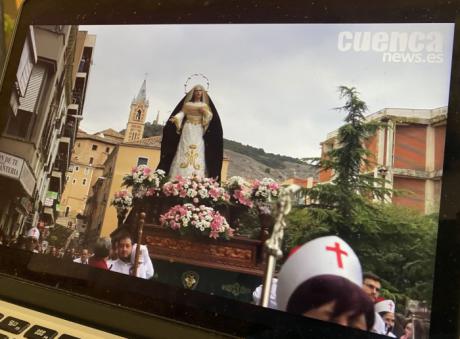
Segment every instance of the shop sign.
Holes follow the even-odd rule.
[[[53,207],[54,203],[54,201],[58,199],[58,193],[56,192],[48,191],[45,198],[44,205],[44,206],[49,207]]]
[[[0,176],[3,176],[14,179],[19,181],[26,192],[31,196],[32,196],[35,185],[35,179],[31,171],[28,166],[22,158],[14,156],[4,152],[0,152]]]

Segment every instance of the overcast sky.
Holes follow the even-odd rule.
[[[209,94],[214,102],[221,118],[226,138],[264,149],[268,152],[299,157],[320,156],[319,143],[325,139],[327,133],[341,126],[344,114],[333,109],[343,104],[338,95],[337,87],[341,85],[355,86],[368,106],[370,113],[389,107],[410,108],[435,108],[447,105],[454,24],[388,25],[242,25],[83,26],[79,28],[97,36],[94,59],[87,91],[82,129],[91,133],[108,128],[119,130],[125,128],[132,98],[136,95],[147,72],[147,94],[150,104],[147,120],[153,122],[159,110],[162,123],[184,94],[184,83],[191,74],[203,72],[210,80]],[[435,51],[443,60],[435,63],[383,62],[383,53],[378,51],[340,51],[338,47],[339,32],[423,32],[438,32],[441,37],[441,50]],[[422,58],[426,57],[427,50],[422,50]]]

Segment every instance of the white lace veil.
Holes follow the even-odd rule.
[[[194,91],[198,89],[201,89],[203,92],[202,98],[202,102],[207,103],[205,104],[209,105],[209,98],[207,92],[203,86],[199,84],[197,85],[196,85],[187,93],[183,103],[184,104],[188,102],[192,101]]]

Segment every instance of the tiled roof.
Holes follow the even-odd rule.
[[[101,134],[105,137],[111,137],[120,138],[124,138],[124,135],[118,132],[111,128],[95,133],[95,135],[99,135]]]
[[[137,141],[129,142],[128,142],[124,144],[139,145],[152,146],[157,147],[161,147],[161,141],[162,137],[160,136],[154,136],[152,137],[144,138]]]
[[[95,135],[79,132],[78,131],[76,139],[88,139],[98,141],[105,143],[112,144],[118,144],[123,140],[120,140],[120,139],[108,136],[102,137],[104,136],[93,134]]]

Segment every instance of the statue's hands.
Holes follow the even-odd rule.
[[[201,107],[198,109],[199,113],[204,114],[205,113],[205,109],[202,107]]]
[[[174,115],[173,117],[168,120],[173,123],[176,127],[176,132],[177,134],[181,134],[181,127],[176,117]]]

